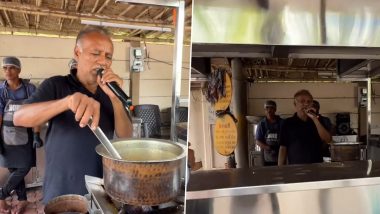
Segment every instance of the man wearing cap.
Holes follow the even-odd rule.
[[[262,119],[258,125],[256,132],[256,142],[260,147],[262,151],[263,159],[263,166],[273,166],[278,164],[279,141],[278,141],[281,128],[283,121],[279,116],[275,114],[277,107],[275,101],[269,100],[265,102],[264,106],[266,117]]]
[[[19,75],[21,71],[21,64],[19,59],[12,56],[2,58],[2,65],[5,80],[0,86],[0,123],[2,128],[0,164],[0,166],[8,168],[10,174],[5,184],[1,189],[0,194],[0,212],[8,212],[9,210],[4,200],[10,195],[12,191],[15,191],[20,202],[12,213],[20,213],[27,204],[26,192],[24,178],[32,167],[36,165],[36,159],[34,147],[39,147],[43,145],[36,127],[34,135],[31,128],[19,127],[14,126],[13,121],[13,113],[21,106],[22,102],[35,92],[36,87],[26,80],[19,78]]]
[[[15,114],[15,124],[30,127],[49,122],[45,146],[46,164],[43,188],[43,200],[45,204],[59,196],[67,194],[77,194],[84,195],[88,193],[85,183],[85,175],[99,177],[103,176],[101,157],[96,153],[95,149],[100,143],[92,131],[99,126],[110,140],[114,137],[126,138],[132,136],[132,124],[124,105],[105,83],[115,82],[120,88],[124,82],[111,68],[114,49],[110,35],[105,28],[97,26],[87,26],[78,33],[73,52],[77,65],[71,69],[67,75],[50,77],[42,82],[37,90]],[[103,76],[99,76],[97,70],[102,67],[105,71]],[[87,126],[90,121],[92,117],[91,129]]]
[[[296,112],[292,117],[285,119],[284,123],[281,130],[280,138],[279,165],[290,164],[305,164],[323,162],[322,150],[323,143],[330,143],[331,139],[331,136],[329,132],[319,120],[315,107],[312,106],[313,98],[311,94],[308,90],[303,89],[296,92],[294,96],[294,105]]]

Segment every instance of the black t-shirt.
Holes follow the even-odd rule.
[[[290,164],[300,164],[317,163],[323,161],[322,154],[322,145],[323,143],[319,135],[316,127],[313,121],[309,118],[305,121],[301,120],[295,113],[294,116],[286,119],[285,120],[282,127],[280,137],[280,145],[287,147],[287,157]]]
[[[52,118],[49,122],[49,126],[47,132],[45,148],[46,156],[46,165],[43,189],[44,199],[42,200],[46,203],[56,196],[67,194],[79,194],[83,195],[87,193],[85,185],[84,176],[89,175],[98,177],[102,177],[102,166],[101,157],[96,153],[95,148],[100,142],[88,127],[80,128],[72,111],[68,110]],[[98,87],[96,93],[93,94],[83,87],[76,77],[76,69],[69,75],[52,77],[44,81],[37,90],[25,103],[34,103],[55,100],[63,98],[76,92],[80,92],[99,101],[101,106],[99,126],[110,140],[114,133],[114,117],[112,105],[108,96]]]

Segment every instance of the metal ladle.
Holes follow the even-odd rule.
[[[92,119],[91,117],[87,125],[93,132],[98,139],[102,144],[114,160],[115,159],[122,159],[122,158],[115,148],[106,136],[100,127],[98,125],[97,127],[94,131],[93,129],[91,129]]]

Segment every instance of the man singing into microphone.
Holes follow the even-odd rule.
[[[122,79],[114,73],[111,68],[113,52],[113,44],[107,31],[103,28],[90,26],[80,31],[77,37],[74,52],[74,57],[77,63],[77,67],[72,69],[69,75],[52,77],[44,81],[37,90],[15,114],[14,123],[18,126],[32,127],[49,122],[45,148],[46,154],[46,167],[43,187],[44,203],[48,202],[54,197],[66,194],[79,194],[83,195],[87,193],[84,179],[84,175],[102,177],[102,166],[101,157],[95,153],[95,147],[100,143],[87,125],[91,116],[93,121],[91,128],[100,127],[109,139],[113,138],[114,134],[118,137],[130,137],[132,133],[132,126],[123,104],[109,88],[105,83],[116,82],[117,86],[122,86]],[[102,67],[105,71],[102,77],[98,76],[96,70]]]
[[[323,161],[322,152],[322,147],[323,143],[330,143],[331,139],[331,136],[329,132],[321,123],[318,118],[317,110],[312,106],[313,98],[310,92],[304,89],[295,93],[294,98],[294,104],[296,112],[292,117],[286,119],[283,124],[280,135],[280,148],[279,152],[278,165],[291,164],[300,164],[317,163]]]

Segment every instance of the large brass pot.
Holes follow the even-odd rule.
[[[115,148],[122,156],[123,160],[118,160],[111,158],[101,143],[96,148],[97,153],[102,156],[103,166],[103,176],[105,189],[108,195],[114,199],[120,202],[132,205],[156,205],[170,201],[177,196],[180,190],[180,173],[182,161],[185,161],[186,151],[185,146],[168,141],[149,138],[151,139],[132,139],[116,140],[112,141]]]
[[[89,206],[88,201],[85,197],[80,195],[69,194],[67,195],[62,195],[54,198],[46,204],[45,208],[44,209],[45,214],[50,214],[69,213],[88,213],[89,209]]]

